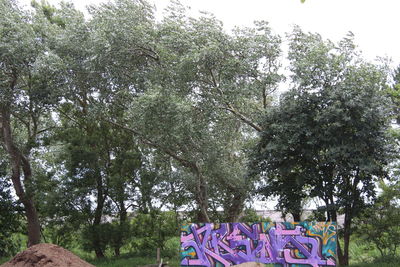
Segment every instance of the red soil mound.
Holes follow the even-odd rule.
[[[8,262],[0,266],[1,267],[96,267],[82,260],[78,257],[67,250],[59,246],[51,244],[39,244],[31,247],[24,251],[19,253],[12,259]]]

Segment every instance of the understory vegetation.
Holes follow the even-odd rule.
[[[108,249],[105,253],[107,257],[103,259],[96,259],[94,253],[89,253],[78,247],[68,247],[75,254],[98,267],[113,267],[138,266],[156,263],[156,246],[153,247],[147,246],[147,252],[139,251],[135,251],[127,246],[121,250],[121,256],[115,257],[112,250]],[[365,240],[354,237],[354,239],[350,246],[350,262],[349,266],[354,267],[400,267],[400,254],[388,257],[382,257],[379,251],[372,242],[366,242]],[[175,236],[168,239],[167,238],[166,245],[162,251],[162,258],[164,263],[168,262],[169,266],[176,267],[180,266],[179,245],[179,238]],[[0,264],[9,260],[9,257],[0,258]],[[144,242],[142,238],[138,238],[137,242]]]

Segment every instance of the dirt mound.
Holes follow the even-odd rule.
[[[69,251],[59,246],[52,244],[39,244],[31,247],[24,251],[19,253],[12,259],[8,262],[0,266],[1,267],[96,267],[82,260],[78,257]]]

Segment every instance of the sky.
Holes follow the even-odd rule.
[[[199,10],[211,12],[222,22],[228,31],[235,26],[252,26],[255,20],[267,20],[274,32],[284,37],[286,32],[290,32],[294,25],[299,25],[304,31],[319,32],[323,37],[337,42],[350,31],[355,35],[355,42],[368,60],[373,60],[377,57],[388,57],[392,59],[394,66],[398,66],[400,62],[400,34],[398,34],[400,4],[400,0],[307,0],[302,4],[300,0],[198,0],[180,0],[185,5],[191,7],[191,13],[196,14]],[[98,4],[106,0],[71,0],[78,9],[85,10],[85,6],[89,4]],[[168,4],[169,0],[148,0],[156,5],[158,16],[162,16],[162,11]],[[29,5],[30,0],[18,0],[25,5]],[[57,4],[59,0],[47,0],[53,4]]]

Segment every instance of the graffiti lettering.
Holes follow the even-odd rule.
[[[265,223],[248,224],[246,223],[196,224],[187,224],[182,227],[181,236],[181,266],[205,266],[209,267],[220,266],[229,266],[247,262],[258,262],[266,264],[270,263],[293,267],[305,264],[312,267],[325,266],[336,266],[336,223],[330,223],[305,222],[297,223]]]

